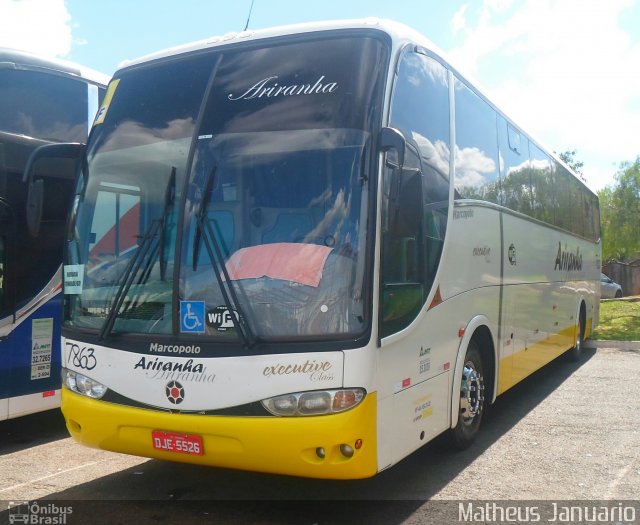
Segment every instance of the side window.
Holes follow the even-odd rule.
[[[5,282],[4,278],[5,274],[5,237],[0,235],[0,312],[5,312]]]
[[[34,167],[35,180],[43,185],[45,198],[43,202],[40,229],[37,239],[30,235],[25,219],[28,187],[22,181],[22,171],[31,149],[40,143],[26,140],[23,136],[50,141],[71,141],[86,142],[88,127],[88,87],[84,81],[56,74],[15,69],[0,69],[0,85],[2,89],[0,100],[0,125],[5,133],[0,148],[0,195],[12,209],[13,222],[10,233],[5,227],[0,233],[4,234],[3,286],[4,292],[4,313],[29,303],[55,276],[62,259],[66,220],[75,184],[77,164],[71,159],[40,160]]]
[[[133,248],[137,247],[140,236],[140,205],[139,188],[121,184],[107,184],[98,192],[89,248],[89,264],[102,264],[108,261],[117,259],[131,252]]]
[[[582,208],[583,192],[581,183],[570,173],[569,180],[570,196],[572,205],[570,209],[571,213],[571,227],[570,231],[580,236],[584,237],[585,235],[583,207]]]
[[[90,282],[94,268],[100,268],[100,274],[114,285],[142,241],[140,191],[138,187],[117,183],[102,183],[96,197],[95,206],[95,214],[93,218],[89,240],[87,263],[85,273]]]
[[[56,273],[62,260],[66,212],[69,203],[65,198],[68,194],[67,181],[60,179],[52,179],[61,183],[58,187],[45,181],[45,198],[39,235],[36,239],[29,234],[24,216],[26,208],[27,186],[21,181],[21,172],[10,170],[7,175],[5,200],[11,205],[15,222],[9,231],[11,236],[5,238],[5,250],[7,250],[5,263],[5,276],[10,282],[5,283],[5,289],[12,291],[11,306],[19,308],[25,305],[39,293]],[[63,210],[55,210],[55,204],[62,206]]]
[[[574,203],[572,195],[571,175],[568,170],[558,163],[555,163],[555,182],[557,205],[557,211],[555,221],[556,226],[570,232],[573,231],[573,209]]]
[[[455,83],[455,118],[456,124],[455,131],[456,135],[455,158],[455,179],[456,198],[477,199],[500,204],[500,186],[498,160],[498,150],[496,132],[496,113],[491,106],[477,95],[462,82],[456,78]]]
[[[594,236],[593,240],[598,242],[601,238],[601,223],[599,203],[598,197],[595,195],[591,195],[591,205],[593,213],[593,226]]]
[[[556,193],[550,159],[544,152],[533,143],[529,141],[529,155],[531,170],[531,179],[532,199],[534,211],[534,217],[549,224],[555,224],[555,220],[557,204]]]
[[[592,203],[591,195],[587,191],[583,189],[581,193],[582,201],[582,205],[584,221],[584,235],[587,239],[591,240],[595,240],[595,236],[593,215],[594,213]]]
[[[502,116],[498,116],[498,138],[500,173],[502,184],[502,204],[508,208],[534,217],[528,152],[526,147],[527,139],[515,128],[508,123]]]
[[[4,148],[4,144],[0,143],[0,198],[2,199],[0,202],[0,317],[6,309],[5,286],[5,276],[6,266],[5,262],[6,252],[6,239],[5,235],[11,227],[11,209],[9,203],[4,200],[6,197],[6,186],[7,178],[5,153]]]
[[[0,122],[4,131],[42,139],[63,142],[86,142],[88,114],[88,90],[85,82],[58,75],[30,71],[6,69],[0,71],[0,85],[2,85],[2,97],[0,97]]]
[[[447,70],[437,61],[425,55],[411,50],[401,57],[393,93],[389,125],[401,131],[407,143],[403,169],[398,169],[396,151],[387,153],[383,184],[382,307],[381,337],[398,331],[409,325],[422,308],[434,281],[443,247],[447,224],[449,189],[449,103]]]

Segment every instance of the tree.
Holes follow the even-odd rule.
[[[614,178],[614,183],[598,192],[600,202],[603,246],[603,261],[617,260],[622,261],[633,258],[640,252],[640,155],[633,163],[629,162],[622,163]]]
[[[574,172],[584,181],[586,181],[581,170],[584,165],[584,163],[575,159],[576,150],[567,150],[558,154],[559,158],[566,164],[573,169]]]

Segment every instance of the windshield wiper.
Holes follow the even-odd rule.
[[[159,243],[160,261],[160,280],[164,281],[166,277],[166,272],[167,262],[165,258],[165,240],[166,228],[171,207],[174,203],[175,197],[176,167],[172,167],[170,177],[165,191],[164,206],[162,218],[162,229]]]
[[[194,240],[193,255],[193,268],[196,269],[200,243],[202,240],[207,253],[226,306],[229,311],[231,319],[238,334],[247,348],[252,348],[256,342],[256,337],[254,336],[245,313],[241,307],[235,290],[233,286],[225,263],[225,259],[219,241],[209,221],[213,221],[219,231],[216,219],[208,219],[207,210],[215,178],[216,166],[214,166],[208,176],[200,205],[196,214],[197,228]]]
[[[123,274],[123,278],[115,294],[112,306],[103,325],[99,336],[99,340],[105,340],[113,329],[117,315],[125,300],[127,294],[147,255],[150,251],[154,240],[162,228],[162,221],[158,219],[154,219],[151,223],[148,229],[142,237],[142,241],[135,253],[131,258]],[[153,258],[153,252],[150,258]]]
[[[122,275],[122,279],[114,297],[112,305],[99,334],[99,340],[103,341],[108,337],[112,330],[119,312],[134,281],[144,263],[144,269],[139,278],[138,285],[145,281],[150,273],[153,261],[160,248],[161,276],[163,271],[164,229],[167,221],[167,217],[175,191],[175,180],[176,168],[172,167],[171,173],[166,187],[163,213],[161,217],[152,220],[146,232],[142,236],[140,244],[128,263]],[[160,236],[159,241],[154,245],[154,240]]]
[[[370,168],[369,164],[370,158],[369,150],[371,141],[371,139],[367,138],[362,150],[360,161],[360,170],[359,179],[360,185],[364,187],[364,185],[368,182],[369,178],[369,174]]]

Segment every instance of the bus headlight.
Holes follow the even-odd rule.
[[[262,404],[267,411],[276,416],[311,416],[331,414],[346,411],[356,406],[364,399],[366,391],[361,388],[315,391],[293,393],[262,400]]]
[[[96,399],[102,398],[108,389],[106,386],[84,375],[68,369],[62,369],[62,377],[63,383],[70,391]]]

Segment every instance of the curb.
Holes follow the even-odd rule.
[[[600,340],[595,340],[587,339],[584,344],[585,348],[589,349],[593,349],[612,348],[624,350],[636,350],[640,351],[640,341],[622,341]]]

